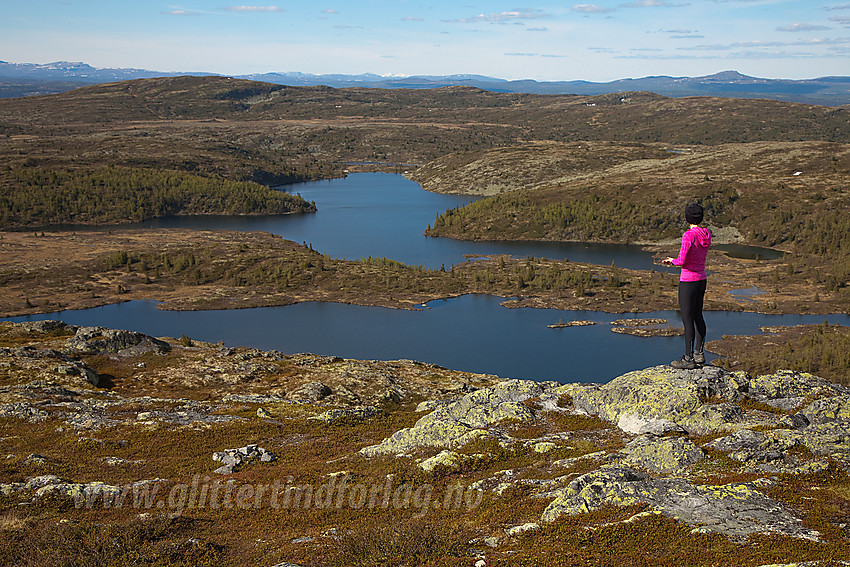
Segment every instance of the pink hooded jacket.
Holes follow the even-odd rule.
[[[672,261],[673,265],[681,266],[681,272],[680,281],[686,282],[703,280],[708,278],[705,271],[705,263],[708,251],[711,244],[711,234],[709,230],[700,226],[696,226],[688,229],[683,235],[680,252],[677,258]]]

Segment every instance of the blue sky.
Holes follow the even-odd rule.
[[[850,0],[831,2],[808,0],[581,0],[575,3],[545,0],[495,1],[434,0],[426,3],[400,0],[271,0],[250,4],[195,0],[171,3],[143,0],[0,0],[0,60],[18,63],[44,63],[61,60],[86,62],[96,67],[133,67],[164,71],[207,71],[233,75],[275,71],[284,72],[408,75],[479,74],[511,79],[603,81],[652,75],[699,76],[730,69],[760,77],[797,79],[831,75],[850,75]]]

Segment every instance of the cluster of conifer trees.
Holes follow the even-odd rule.
[[[9,229],[71,223],[80,224],[100,224],[139,221],[161,216],[215,214],[277,214],[312,211],[316,208],[298,196],[276,191],[257,183],[233,181],[178,171],[120,167],[57,170],[23,166],[0,171],[0,228]]]
[[[463,236],[465,224],[475,222],[480,228],[482,218],[487,218],[489,230],[499,237],[530,239],[540,238],[556,240],[607,241],[631,241],[646,238],[668,238],[676,236],[681,230],[681,221],[661,208],[638,201],[605,196],[597,193],[591,193],[576,199],[547,203],[529,199],[523,192],[513,192],[474,202],[458,209],[452,209],[437,217],[429,235]],[[505,214],[506,209],[514,214]]]

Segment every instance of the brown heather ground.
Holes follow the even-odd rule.
[[[0,418],[0,477],[8,482],[51,473],[74,482],[104,481],[119,486],[142,479],[163,478],[162,498],[180,483],[190,485],[195,474],[215,480],[212,452],[256,443],[279,456],[273,463],[250,463],[230,476],[238,485],[269,485],[293,475],[296,484],[327,484],[330,472],[349,471],[351,484],[382,485],[392,473],[394,485],[432,486],[435,502],[451,485],[468,485],[508,468],[525,477],[577,476],[597,466],[583,459],[568,467],[552,465],[557,460],[621,448],[625,435],[596,418],[541,411],[535,422],[499,426],[518,440],[560,431],[570,446],[541,454],[520,445],[504,448],[493,442],[474,442],[460,451],[475,456],[460,468],[423,472],[410,457],[361,458],[356,451],[416,422],[415,403],[424,398],[460,396],[462,384],[486,386],[496,379],[407,362],[373,363],[297,355],[271,360],[248,348],[230,351],[211,344],[171,340],[172,350],[168,355],[145,354],[133,357],[83,356],[83,361],[110,378],[105,388],[89,388],[55,372],[53,361],[33,359],[27,372],[17,367],[21,360],[2,354],[0,382],[3,403],[17,401],[28,391],[14,386],[58,382],[84,393],[82,398],[116,400],[106,415],[121,423],[97,429],[77,430],[55,416],[36,424],[6,417]],[[312,566],[470,566],[482,552],[490,566],[594,566],[747,567],[790,561],[847,559],[850,547],[846,526],[850,519],[850,477],[834,467],[811,475],[779,475],[767,492],[824,535],[822,543],[762,534],[739,543],[718,535],[691,533],[691,528],[657,515],[630,520],[642,507],[609,508],[559,520],[527,534],[508,538],[505,528],[537,520],[548,502],[517,487],[499,497],[488,491],[478,507],[454,509],[431,508],[425,515],[413,508],[272,508],[267,501],[256,508],[195,507],[173,515],[173,509],[139,506],[77,508],[66,497],[32,498],[31,494],[0,497],[0,565],[62,566],[173,565],[274,565],[283,561]],[[350,403],[340,397],[307,404],[288,403],[260,404],[222,401],[225,393],[290,393],[302,383],[320,378],[334,389],[349,383],[363,402],[378,403],[382,391],[367,389],[389,375],[409,393],[401,403],[383,402],[384,413],[364,421],[344,420],[328,425],[307,418],[333,406],[345,407]],[[135,418],[139,412],[178,410],[189,399],[215,414],[245,418],[224,424],[178,426]],[[757,476],[719,452],[713,451],[691,472],[700,483],[713,484],[754,480]],[[61,348],[69,335],[28,333],[15,326],[0,323],[0,347]],[[238,363],[262,363],[246,378]],[[32,452],[47,458],[45,464],[26,462]],[[498,537],[498,548],[487,547],[480,538]],[[106,457],[134,462],[110,466]],[[257,408],[263,407],[271,417],[257,418]],[[173,377],[170,384],[155,377],[159,375]]]

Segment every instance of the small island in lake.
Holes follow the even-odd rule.
[[[560,320],[554,324],[547,325],[548,328],[563,328],[572,327],[587,326],[596,325],[597,323],[592,321],[584,320],[577,320],[566,322]]]

